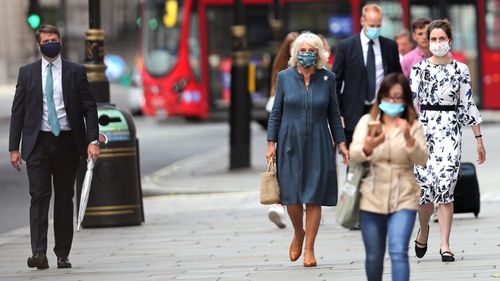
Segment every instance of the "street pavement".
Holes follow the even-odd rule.
[[[70,258],[73,269],[56,269],[56,257],[50,249],[48,253],[50,269],[42,271],[27,268],[26,259],[30,254],[28,228],[22,228],[0,236],[0,280],[235,280],[305,280],[366,280],[364,273],[364,250],[360,232],[345,230],[334,223],[334,208],[323,208],[324,219],[317,239],[316,250],[317,268],[303,268],[301,259],[293,263],[288,260],[288,249],[292,236],[292,229],[288,220],[286,229],[279,229],[267,220],[267,207],[258,203],[259,174],[264,170],[265,132],[252,126],[253,139],[263,140],[252,142],[252,168],[229,172],[228,151],[225,144],[218,150],[181,160],[142,179],[145,192],[155,196],[144,198],[146,222],[143,226],[84,229],[76,233]],[[478,168],[482,193],[481,211],[477,219],[471,214],[456,215],[452,231],[451,246],[457,258],[456,263],[441,263],[439,253],[439,229],[436,223],[431,223],[428,254],[422,259],[416,259],[410,243],[411,280],[497,280],[500,276],[500,199],[493,170],[497,169],[497,159],[491,159],[493,167],[483,166]],[[467,129],[463,137],[470,140],[464,144],[464,160],[474,159],[474,149],[468,144],[473,138]],[[390,280],[390,262],[386,255],[384,280]],[[49,250],[53,245],[53,233],[49,227]],[[344,175],[344,166],[340,164],[340,183]],[[488,180],[483,181],[481,175],[488,175]],[[490,148],[491,157],[497,149]],[[492,147],[498,145],[492,141]]]

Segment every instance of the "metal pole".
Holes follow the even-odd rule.
[[[247,50],[246,31],[244,9],[241,0],[236,0],[234,7],[234,24],[231,29],[232,39],[233,60],[231,74],[231,95],[230,118],[230,169],[234,169],[250,167],[250,137],[251,103],[247,85],[249,57]]]
[[[100,0],[89,0],[89,28],[92,29],[99,29],[101,28],[100,9]]]
[[[104,63],[104,31],[101,27],[100,12],[100,0],[89,0],[89,30],[86,31],[85,48],[85,66],[89,82],[90,82],[90,90],[97,102],[102,103],[109,103],[110,99],[109,82],[105,74],[106,67]]]

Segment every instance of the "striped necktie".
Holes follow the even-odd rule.
[[[47,75],[45,85],[45,92],[47,104],[48,118],[49,124],[51,128],[52,133],[57,137],[60,133],[60,127],[56,111],[53,94],[53,83],[52,68],[53,64],[49,63],[47,67]]]

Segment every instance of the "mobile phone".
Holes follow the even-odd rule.
[[[378,120],[373,120],[368,122],[368,132],[370,135],[374,132],[375,134],[373,135],[377,136],[382,133],[381,122]]]

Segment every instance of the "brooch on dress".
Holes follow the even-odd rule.
[[[324,81],[327,81],[328,79],[329,78],[325,75],[326,76],[323,76]]]

